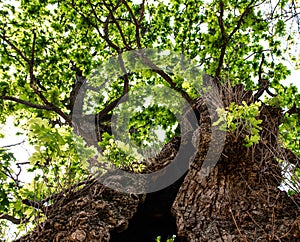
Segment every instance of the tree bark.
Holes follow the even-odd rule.
[[[72,191],[63,197],[56,200],[45,212],[46,220],[38,225],[31,233],[19,239],[18,241],[26,241],[30,242],[35,241],[43,242],[50,241],[61,242],[66,241],[95,241],[110,241],[110,231],[114,230],[118,232],[128,229],[128,220],[135,214],[138,205],[145,197],[121,193],[115,191],[105,187],[96,181],[90,181],[87,185],[76,191]]]
[[[263,105],[260,117],[263,121],[261,134],[261,141],[249,149],[244,146],[242,137],[237,138],[232,135],[228,135],[222,155],[216,166],[207,177],[201,176],[201,168],[205,153],[204,142],[200,143],[197,156],[188,173],[179,191],[173,206],[173,213],[176,218],[179,235],[185,237],[190,241],[300,241],[300,214],[299,210],[300,200],[295,197],[290,197],[278,188],[282,180],[282,176],[277,157],[282,157],[278,152],[280,151],[277,140],[280,111]],[[199,133],[203,136],[203,130]]]
[[[299,210],[300,202],[299,196],[289,196],[278,188],[282,180],[282,173],[277,157],[284,157],[278,141],[278,127],[281,116],[281,110],[262,105],[261,109],[262,129],[260,133],[261,139],[259,143],[249,148],[244,147],[243,133],[238,136],[233,133],[227,135],[224,149],[215,167],[202,166],[211,140],[211,121],[206,108],[200,103],[197,107],[200,114],[200,127],[194,135],[200,144],[196,147],[196,155],[187,174],[171,186],[161,191],[145,195],[125,194],[114,191],[94,181],[79,190],[70,193],[54,202],[46,213],[46,220],[27,236],[23,237],[18,241],[149,241],[155,241],[156,236],[163,235],[163,241],[172,234],[178,234],[177,241],[300,241],[300,214]],[[162,151],[157,157],[155,167],[151,163],[149,170],[154,171],[167,164],[166,160],[172,161],[178,145],[179,139],[173,139]],[[251,94],[243,95],[243,90],[239,90],[239,103],[244,98],[247,103],[251,100]],[[229,97],[227,92],[224,96]]]

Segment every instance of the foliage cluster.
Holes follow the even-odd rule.
[[[244,100],[241,106],[233,102],[225,109],[217,109],[219,116],[219,120],[212,125],[216,126],[222,123],[220,128],[226,131],[233,133],[236,138],[240,137],[244,137],[245,145],[246,147],[250,147],[254,144],[258,143],[260,139],[259,133],[261,129],[260,125],[262,122],[262,120],[257,118],[260,112],[259,109],[261,105],[261,102],[251,103],[249,106]]]

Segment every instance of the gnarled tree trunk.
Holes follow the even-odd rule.
[[[205,157],[205,142],[199,144],[197,156],[180,188],[173,206],[173,213],[176,218],[179,235],[185,237],[190,241],[300,241],[300,200],[295,197],[289,197],[286,192],[279,189],[282,179],[281,170],[277,158],[287,158],[282,152],[277,141],[279,121],[281,117],[280,110],[262,105],[260,117],[263,121],[262,124],[261,139],[259,143],[250,148],[246,148],[243,144],[243,136],[235,137],[234,134],[228,135],[223,152],[216,166],[206,177],[202,177],[202,163]],[[200,129],[199,135],[204,136],[206,130]]]
[[[30,234],[20,239],[22,241],[155,241],[156,236],[162,235],[164,239],[173,234],[178,234],[177,241],[300,241],[300,200],[296,196],[290,197],[278,188],[282,180],[281,170],[276,157],[285,158],[278,143],[278,127],[281,116],[280,111],[266,106],[262,106],[260,117],[263,121],[260,142],[247,149],[243,144],[244,140],[242,135],[238,137],[233,134],[228,134],[226,139],[225,146],[216,166],[203,168],[203,163],[209,145],[211,141],[210,132],[211,122],[207,111],[200,103],[197,108],[200,113],[200,128],[195,135],[199,140],[195,157],[186,176],[164,190],[145,195],[123,194],[104,187],[95,181],[90,182],[80,189],[56,200],[46,213],[47,219]],[[151,164],[151,171],[161,168],[161,160],[166,166],[166,157],[171,161],[174,157],[174,153],[178,147],[178,139],[173,139],[171,143],[165,147],[157,158],[155,167]],[[251,100],[251,95],[244,95],[243,91],[241,97]]]

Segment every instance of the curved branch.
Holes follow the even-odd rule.
[[[272,97],[278,96],[277,95],[272,93],[269,89],[269,81],[266,79],[262,77],[263,70],[262,69],[263,64],[265,59],[265,57],[264,53],[262,53],[262,57],[259,68],[258,73],[259,78],[258,81],[259,87],[256,93],[253,98],[254,101],[258,101],[258,100],[263,94],[265,92]]]
[[[25,138],[24,140],[17,143],[12,144],[8,145],[5,145],[0,147],[1,149],[5,148],[9,148],[23,144],[25,142]]]
[[[30,86],[33,90],[40,98],[44,103],[46,105],[40,105],[34,104],[24,100],[9,96],[3,96],[5,95],[0,96],[0,99],[4,100],[8,100],[23,104],[30,107],[44,110],[53,111],[55,112],[63,118],[64,118],[69,125],[73,125],[72,124],[70,117],[64,113],[61,109],[52,103],[48,101],[44,95],[42,93],[35,85],[36,80],[34,74],[34,57],[35,53],[36,35],[35,31],[33,31],[33,39],[31,51],[31,59],[25,56],[25,54],[13,43],[5,36],[2,34],[0,34],[0,38],[2,39],[10,45],[24,61],[26,61],[29,67],[30,82]]]
[[[262,75],[263,71],[262,68],[265,58],[264,52],[263,54],[262,52],[262,56],[258,71],[258,75],[259,79],[258,78],[259,89],[258,89],[256,94],[254,96],[254,101],[257,101],[268,87],[269,85],[269,83],[267,79],[263,79]]]
[[[105,118],[110,111],[112,110],[116,107],[123,96],[122,94],[122,96],[116,99],[110,103],[102,110],[97,114],[96,115],[96,120],[99,121],[105,119]]]
[[[22,104],[26,106],[38,109],[44,110],[53,111],[53,108],[49,105],[42,105],[34,104],[28,101],[16,98],[17,97],[5,96],[0,96],[1,101],[2,100],[5,100],[14,101],[14,102]]]
[[[0,219],[4,219],[9,221],[13,223],[14,224],[19,225],[21,223],[21,219],[16,218],[10,215],[1,213],[0,215]]]
[[[30,102],[24,100],[9,96],[0,96],[0,100],[7,100],[22,104],[26,106],[42,110],[53,111],[59,115],[71,126],[72,124],[70,117],[66,114],[59,108],[53,104],[47,101],[46,100],[46,105],[42,105],[34,104]]]
[[[125,46],[128,50],[132,50],[131,49],[126,40],[125,36],[119,23],[114,16],[114,12],[108,5],[104,0],[103,2],[104,4],[108,10],[110,14],[110,16],[112,20],[111,24],[112,23],[114,23],[116,26],[119,32],[123,42]],[[95,12],[96,11],[92,11],[94,12],[94,15],[97,16]],[[93,7],[92,9],[93,10]]]
[[[215,73],[215,77],[218,78],[221,72],[224,60],[227,47],[227,46],[229,42],[232,38],[235,33],[239,30],[243,22],[245,17],[249,14],[250,10],[253,6],[251,5],[253,4],[255,0],[253,0],[249,3],[244,11],[241,15],[236,25],[236,26],[229,35],[227,38],[227,36],[225,28],[223,19],[224,11],[224,3],[220,0],[219,4],[220,8],[220,14],[218,18],[219,25],[221,30],[222,39],[223,43],[221,48],[221,52],[217,69]]]
[[[0,33],[0,38],[4,40],[10,47],[16,51],[19,56],[21,56],[21,58],[29,64],[30,62],[30,61],[22,51],[14,44],[8,39],[7,39],[5,35]]]
[[[233,30],[229,35],[228,39],[230,40],[233,36],[240,28],[243,22],[245,17],[250,13],[250,9],[254,6],[251,5],[256,1],[254,0],[252,0],[247,6],[246,8],[240,17],[236,26]]]
[[[155,72],[161,76],[172,88],[174,90],[180,93],[185,100],[190,104],[194,103],[193,102],[193,99],[183,90],[177,87],[176,84],[177,83],[174,83],[171,77],[165,72],[157,66],[150,60],[144,55],[140,55],[140,58],[141,56],[143,62],[148,66]]]
[[[122,0],[122,1],[132,18],[134,22],[136,30],[135,36],[136,38],[138,48],[141,49],[142,47],[141,48],[140,33],[140,23],[135,16],[132,10],[128,4],[126,0]]]

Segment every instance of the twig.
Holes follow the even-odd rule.
[[[2,146],[0,148],[8,148],[12,147],[17,146],[24,143],[26,141],[24,140],[22,141],[21,141],[17,143],[8,145]]]
[[[243,235],[242,234],[238,226],[235,218],[234,217],[233,212],[232,214],[232,210],[230,207],[229,210],[232,216],[234,222],[239,234],[240,234],[241,237],[245,239],[245,241],[247,241],[246,237]]]
[[[112,10],[105,1],[104,2],[103,0],[104,4],[110,13],[110,16],[112,20],[112,24],[113,22],[116,26],[119,32],[125,46],[128,50],[132,50],[131,49],[128,44],[126,40],[125,36],[119,23],[114,16],[114,11],[112,11]],[[95,12],[94,10],[93,12]],[[90,3],[90,0],[89,1]]]
[[[141,49],[142,47],[141,48],[140,33],[140,23],[136,18],[132,10],[129,6],[126,0],[122,0],[122,1],[132,18],[135,24],[136,30],[135,36],[136,38],[138,48]]]
[[[0,96],[0,99],[3,100],[7,100],[16,102],[24,105],[30,107],[43,110],[47,110],[50,111],[54,109],[49,105],[42,105],[34,104],[25,100],[19,99],[15,97],[7,96]]]
[[[14,44],[2,34],[0,34],[0,38],[2,39],[11,46],[11,48],[15,50],[18,54],[19,56],[20,54],[21,58],[29,64],[30,62],[30,61],[22,51]]]

